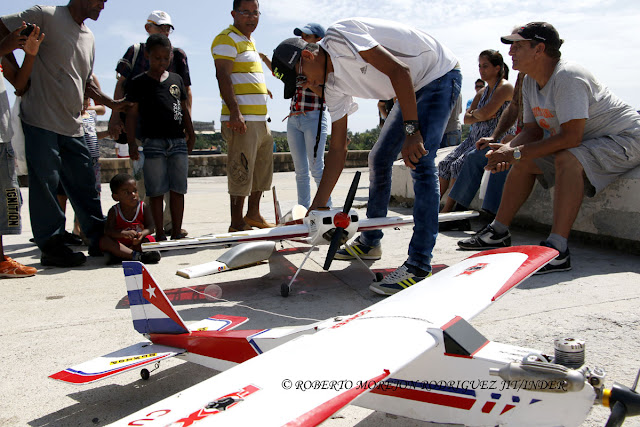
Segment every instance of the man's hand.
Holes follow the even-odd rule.
[[[239,110],[236,112],[231,112],[229,119],[227,123],[227,127],[233,131],[243,134],[246,133],[247,128],[245,122],[243,115],[242,115]]]
[[[477,140],[475,146],[478,151],[480,151],[486,148],[491,144],[496,144],[498,143],[495,138],[491,137],[484,137]]]
[[[121,133],[125,132],[125,127],[123,122],[120,117],[119,113],[112,113],[111,117],[108,123],[108,132],[112,139],[117,140]]]
[[[25,46],[27,40],[27,36],[20,35],[20,32],[26,28],[27,28],[26,24],[23,20],[22,26],[18,28],[9,34],[0,41],[0,55],[3,56],[12,52],[17,49],[22,48]]]
[[[133,105],[133,103],[123,98],[124,99],[115,100],[110,104],[112,105],[106,105],[108,106],[115,112],[127,112]]]
[[[419,131],[413,135],[407,136],[404,143],[401,151],[404,162],[406,166],[415,171],[416,166],[419,161],[421,157],[427,155],[427,151],[425,150],[422,136]]]
[[[488,145],[491,149],[485,154],[488,159],[488,162],[484,169],[495,173],[505,171],[511,167],[511,163],[515,161],[513,156],[514,148],[507,144],[492,143]]]
[[[134,142],[132,143],[128,143],[129,149],[129,157],[133,160],[139,160],[140,157],[138,148],[137,144]]]
[[[125,238],[133,240],[134,239],[138,236],[139,232],[138,232],[134,230],[125,230],[121,231],[122,236]]]
[[[32,56],[36,56],[39,50],[40,45],[45,38],[45,34],[40,32],[40,27],[35,26],[33,30],[26,40],[22,48],[26,54]]]

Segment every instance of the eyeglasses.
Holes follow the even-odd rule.
[[[298,68],[298,72],[296,78],[296,86],[300,87],[300,86],[304,85],[307,81],[307,77],[306,76],[302,74],[302,57],[301,55]]]
[[[156,27],[159,28],[165,32],[169,34],[171,34],[173,31],[174,30],[172,26],[168,24],[162,24],[160,25],[155,23],[151,23]]]
[[[261,14],[261,12],[260,11],[256,11],[250,12],[252,11],[245,10],[239,11],[239,10],[235,12],[245,18],[251,17],[258,18]]]

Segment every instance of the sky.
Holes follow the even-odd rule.
[[[317,22],[326,27],[340,19],[359,16],[388,19],[411,25],[428,33],[450,48],[459,59],[463,75],[463,104],[474,95],[474,82],[479,77],[477,65],[478,54],[484,49],[497,49],[511,68],[508,46],[500,43],[500,36],[511,33],[512,27],[534,21],[546,21],[554,25],[565,42],[561,49],[563,58],[582,64],[624,101],[640,110],[640,3],[636,0],[518,0],[514,1],[476,0],[330,0],[320,1],[298,0],[262,0],[261,5],[261,18],[257,29],[253,34],[258,50],[271,57],[274,48],[283,40],[293,36],[293,29],[309,22]],[[215,36],[232,23],[232,0],[153,0],[108,0],[98,21],[85,21],[94,33],[96,41],[96,57],[94,70],[106,94],[113,95],[116,79],[115,66],[130,44],[146,41],[145,21],[152,10],[163,10],[171,15],[175,30],[170,36],[173,45],[182,48],[187,53],[191,74],[193,98],[193,119],[199,121],[215,121],[218,131],[221,104],[210,47]],[[286,131],[286,123],[282,121],[288,115],[289,101],[283,99],[283,84],[267,72],[267,84],[275,98],[268,103],[271,130]],[[358,112],[349,117],[349,130],[359,132],[375,127],[378,122],[376,100],[360,99]],[[19,12],[35,4],[32,0],[3,1],[0,15]],[[51,5],[65,5],[65,1],[52,0]],[[513,72],[508,79],[514,84],[517,73]]]

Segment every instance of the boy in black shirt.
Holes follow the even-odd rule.
[[[145,190],[150,199],[151,211],[155,224],[162,224],[163,195],[170,191],[170,201],[172,225],[172,239],[184,237],[179,234],[181,229],[184,209],[184,196],[187,190],[188,155],[192,150],[196,140],[189,111],[186,107],[187,96],[183,80],[179,75],[167,71],[172,55],[172,47],[168,38],[162,34],[153,34],[147,40],[145,47],[145,55],[149,61],[149,70],[131,80],[127,98],[135,104],[127,113],[126,127],[131,160],[138,160],[140,156],[135,140],[135,127],[139,118],[143,145]],[[166,240],[164,229],[159,225],[156,232],[156,241]]]

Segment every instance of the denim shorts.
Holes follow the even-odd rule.
[[[146,195],[150,197],[160,196],[170,191],[180,194],[186,194],[187,190],[188,162],[188,150],[185,138],[171,139],[163,139],[145,138],[142,145],[145,159],[143,169],[145,185]]]
[[[22,201],[16,174],[15,169],[15,158],[11,143],[0,143],[0,189],[2,192],[2,198],[0,201],[0,235],[20,234],[21,230],[21,223],[20,210]]]

